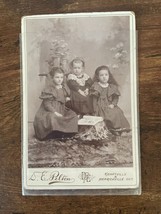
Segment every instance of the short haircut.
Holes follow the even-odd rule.
[[[71,67],[73,67],[73,63],[82,63],[82,66],[85,67],[85,63],[83,59],[79,57],[77,57],[73,59],[70,64],[71,64]]]

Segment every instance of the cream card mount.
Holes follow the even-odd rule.
[[[21,39],[22,78],[22,195],[89,195],[95,194],[120,195],[134,195],[141,194],[140,160],[138,106],[137,77],[137,46],[135,16],[133,12],[96,12],[92,13],[82,13],[26,16],[22,18]]]

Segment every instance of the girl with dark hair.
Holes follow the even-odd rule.
[[[118,85],[116,81],[112,75],[108,67],[103,65],[103,66],[98,67],[95,72],[94,79],[94,83],[91,88],[90,91],[90,95],[91,95],[94,114],[95,116],[99,116],[103,117],[105,121],[107,126],[111,132],[118,135],[119,134],[123,132],[130,131],[130,126],[126,118],[125,117],[123,112],[117,105],[119,99],[120,93],[118,89]]]
[[[48,138],[49,136],[54,138],[55,137],[61,137],[69,134],[73,134],[78,132],[78,119],[76,114],[65,106],[66,101],[68,101],[70,94],[69,95],[69,90],[65,87],[63,83],[64,79],[64,73],[62,69],[60,68],[54,67],[49,73],[47,77],[46,86],[44,90],[42,92],[40,98],[42,101],[41,105],[37,113],[36,114],[34,121],[34,125],[35,133],[36,137],[41,140]]]

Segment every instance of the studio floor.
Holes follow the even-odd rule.
[[[131,134],[127,134],[126,136],[115,136],[109,133],[109,139],[97,140],[93,141],[86,140],[82,140],[78,138],[79,136],[68,139],[52,139],[44,141],[41,141],[35,138],[34,134],[33,125],[32,123],[29,123],[30,129],[29,127],[30,132],[29,137],[30,135],[28,150],[28,161],[29,167],[35,167],[33,168],[42,167],[75,167],[131,167],[133,164],[132,143]]]

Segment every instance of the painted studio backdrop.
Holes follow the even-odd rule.
[[[130,44],[129,17],[118,17],[100,17],[96,18],[92,17],[66,18],[35,19],[27,20],[27,66],[28,84],[28,112],[29,122],[33,122],[35,114],[40,105],[41,101],[39,97],[44,86],[46,77],[45,75],[49,72],[50,67],[53,63],[57,64],[61,63],[62,66],[64,66],[65,72],[69,72],[69,62],[76,57],[82,57],[85,62],[85,71],[89,76],[93,77],[96,68],[101,65],[108,65],[113,75],[118,82],[121,95],[118,105],[123,109],[125,115],[131,124],[130,117],[131,113],[130,88],[129,80],[130,82]]]

